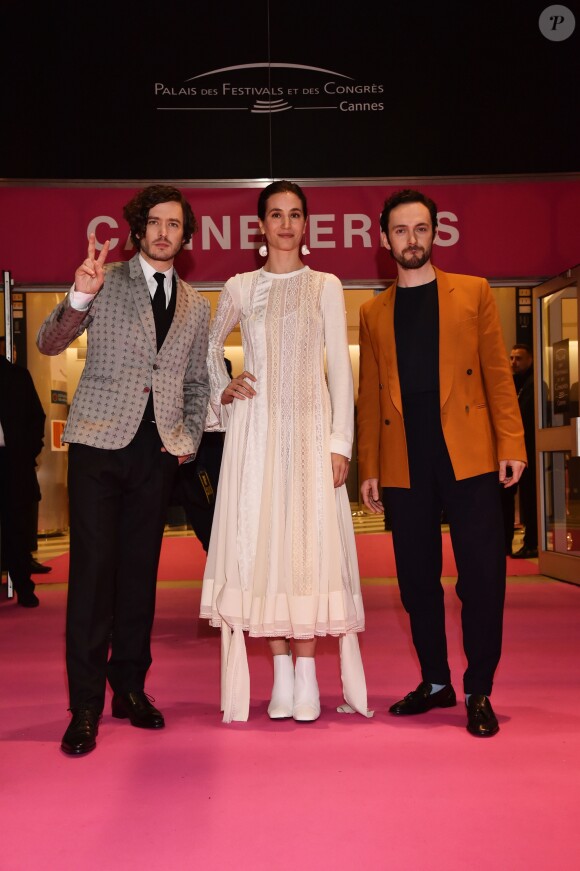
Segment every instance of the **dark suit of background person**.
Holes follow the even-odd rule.
[[[41,498],[36,473],[36,459],[43,447],[45,414],[29,371],[12,363],[0,354],[0,511],[2,558],[2,565],[9,573],[13,582],[19,605],[29,608],[38,606],[39,601],[34,591],[35,585],[31,578],[30,528],[30,518],[33,506]]]
[[[529,346],[520,344],[513,347],[509,357],[523,425],[528,464],[521,477],[517,486],[519,493],[520,519],[525,528],[522,547],[511,555],[517,559],[538,557],[538,528],[536,486],[535,437],[536,429],[534,399],[534,374],[532,350]],[[513,538],[515,511],[515,488],[504,491],[504,498],[510,499],[511,504],[504,503],[504,511],[506,511],[506,545],[509,533],[508,525],[511,521],[510,551]]]
[[[206,553],[208,552],[223,451],[225,432],[216,430],[204,431],[195,459],[190,463],[183,463],[177,471],[172,498],[172,504],[178,504],[183,507],[188,521]],[[231,379],[232,376],[231,361],[225,357],[226,368]]]
[[[382,510],[384,502],[390,518],[402,602],[410,617],[412,635],[421,668],[422,683],[389,710],[398,715],[423,713],[434,707],[448,707],[456,704],[447,657],[442,569],[441,510],[445,509],[458,570],[457,593],[462,603],[462,628],[467,667],[464,677],[468,730],[476,736],[492,736],[499,728],[488,698],[500,656],[506,568],[498,476],[509,485],[520,475],[525,459],[523,431],[495,302],[487,281],[477,277],[448,274],[434,268],[429,260],[436,222],[436,204],[416,192],[405,191],[388,200],[381,216],[382,240],[397,262],[398,281],[360,307],[360,377],[358,401],[358,458],[364,503],[376,514]],[[513,479],[505,479],[507,464],[513,469]]]
[[[29,532],[28,549],[30,553],[29,560],[32,574],[47,574],[52,571],[52,567],[38,562],[37,559],[32,556],[32,552],[38,550],[38,532],[39,502],[42,497],[38,483],[36,488],[37,496],[33,501],[29,503],[28,512],[28,524]],[[0,356],[6,356],[6,341],[5,336],[0,336]],[[11,362],[17,363],[16,347],[13,345],[13,357]]]
[[[112,714],[142,728],[162,728],[165,719],[144,693],[145,675],[151,663],[150,638],[154,613],[157,570],[168,503],[178,462],[195,454],[203,431],[209,392],[206,359],[210,303],[172,272],[173,258],[196,228],[189,204],[176,189],[159,185],[144,189],[124,208],[139,255],[102,270],[108,245],[95,260],[94,235],[89,238],[89,256],[75,275],[75,295],[88,279],[95,290],[86,310],[75,310],[70,292],[42,324],[37,343],[43,353],[58,354],[86,329],[88,334],[86,364],[72,403],[63,439],[69,443],[70,569],[67,617],[67,661],[72,719],[61,746],[66,753],[78,755],[94,750],[107,679],[113,690]],[[156,283],[160,274],[162,310],[154,315]],[[112,653],[107,663],[110,628]]]

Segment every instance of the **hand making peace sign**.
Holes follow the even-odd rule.
[[[104,282],[104,272],[103,268],[109,249],[109,241],[105,242],[97,259],[95,259],[96,245],[95,233],[91,233],[89,237],[88,252],[87,257],[75,273],[75,290],[84,293],[95,295],[101,288]]]

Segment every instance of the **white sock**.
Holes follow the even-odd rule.
[[[465,695],[465,704],[468,705],[471,694],[471,693]]]
[[[433,694],[443,689],[446,685],[432,684],[431,685],[431,693],[429,694]]]

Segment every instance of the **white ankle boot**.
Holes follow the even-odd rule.
[[[274,676],[274,680],[270,704],[268,707],[268,716],[273,719],[289,718],[293,716],[293,708],[294,686],[295,681],[293,660],[291,654],[273,655]]]
[[[318,684],[316,678],[315,661],[314,657],[297,657],[296,662],[294,691],[293,718],[298,721],[315,721],[320,715],[320,701]]]

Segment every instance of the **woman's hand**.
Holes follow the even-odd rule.
[[[244,371],[238,376],[230,381],[229,385],[225,389],[222,394],[221,400],[221,404],[225,405],[229,404],[235,399],[244,399],[253,398],[256,394],[254,388],[244,379],[249,379],[255,383],[257,379],[251,373]]]
[[[333,479],[335,488],[342,486],[345,482],[348,475],[350,460],[346,457],[337,453],[331,453],[331,460],[333,472]]]

